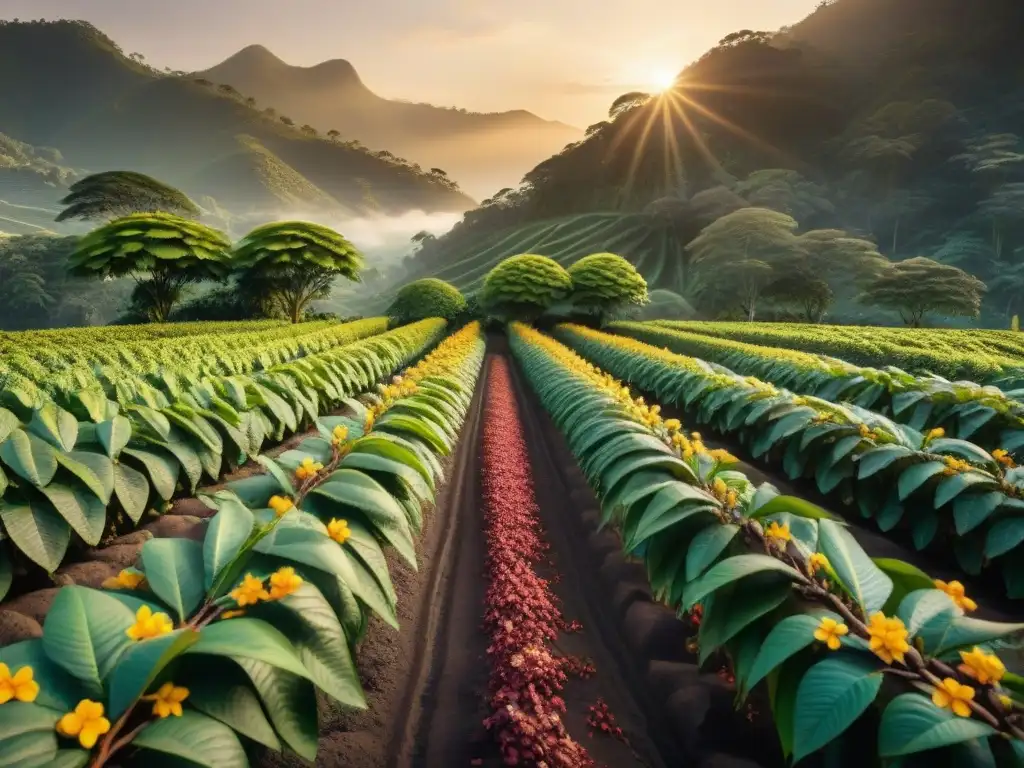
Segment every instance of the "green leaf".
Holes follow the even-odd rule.
[[[179,620],[184,622],[198,606],[205,593],[203,548],[198,542],[183,538],[155,538],[144,542],[141,553],[141,559],[147,582],[154,593],[177,614]]]
[[[808,519],[838,521],[836,517],[825,510],[812,503],[797,497],[782,495],[777,495],[759,507],[748,516],[754,519],[761,519],[784,512]]]
[[[954,612],[950,614],[941,614],[921,627],[916,636],[921,638],[928,653],[937,656],[949,655],[960,649],[988,643],[1013,635],[1018,635],[1024,631],[1024,623],[994,622],[960,616]]]
[[[692,540],[686,554],[686,566],[685,577],[688,582],[695,580],[723,553],[740,529],[738,525],[732,524],[716,525],[712,524],[700,531]]]
[[[306,679],[261,662],[238,658],[237,663],[248,675],[261,699],[277,733],[289,748],[311,763],[316,758],[319,734],[316,691],[314,685]]]
[[[30,666],[33,671],[33,679],[41,686],[35,703],[53,710],[64,712],[72,710],[86,694],[78,680],[69,674],[46,655],[41,638],[23,641],[0,647],[0,662],[7,664],[12,674],[24,666]]]
[[[962,495],[955,499],[953,507],[953,514],[957,533],[962,536],[984,523],[1006,498],[1004,494],[998,491],[993,491],[987,493]]]
[[[0,767],[5,768],[29,768],[43,765],[56,757],[58,747],[55,726],[61,714],[33,703],[10,701],[3,705],[3,717],[0,721]]]
[[[683,604],[687,610],[721,587],[756,573],[775,572],[792,581],[807,581],[794,567],[771,556],[759,554],[747,554],[731,557],[715,565],[702,577],[688,584],[684,591]]]
[[[187,650],[188,654],[202,654],[260,661],[308,679],[309,675],[286,636],[266,622],[253,618],[243,617],[215,622],[202,630],[199,641]]]
[[[202,546],[204,582],[207,591],[212,588],[217,578],[239,553],[251,534],[256,521],[251,511],[236,499],[225,499],[218,504],[218,511],[209,522],[206,534]]]
[[[267,508],[270,497],[279,493],[279,484],[270,474],[258,474],[239,480],[231,481],[226,484],[227,489],[236,494],[243,504],[250,509]]]
[[[116,415],[111,419],[98,423],[96,427],[96,433],[108,456],[115,460],[126,446],[132,435],[132,429],[131,422],[125,417],[121,415]]]
[[[58,467],[54,447],[37,436],[16,428],[0,446],[0,459],[18,475],[38,487],[43,487],[53,479]]]
[[[767,676],[780,665],[795,654],[815,642],[814,633],[825,616],[839,621],[839,615],[823,611],[813,614],[796,614],[787,617],[775,625],[765,639],[746,679],[746,687],[750,689]]]
[[[208,664],[189,664],[180,683],[189,689],[188,706],[218,720],[244,736],[275,751],[281,751],[282,745],[265,713],[248,677],[237,664],[214,663]]]
[[[1018,548],[1024,540],[1024,518],[1018,517],[1006,517],[999,520],[988,529],[984,549],[985,557],[994,558],[1012,551]]]
[[[795,762],[820,749],[844,732],[873,702],[882,684],[883,676],[876,662],[868,658],[837,653],[814,665],[802,679],[797,692],[795,711],[793,758]]]
[[[344,507],[354,508],[364,513],[371,524],[398,552],[414,571],[417,567],[415,549],[410,528],[404,511],[395,499],[380,484],[364,473],[351,469],[339,469],[332,473],[328,481],[315,488],[310,494],[329,499],[342,505],[337,517],[344,517]]]
[[[128,516],[132,521],[137,523],[146,509],[150,492],[150,484],[145,475],[133,468],[123,463],[118,463],[113,466],[114,484],[115,495]]]
[[[192,764],[209,768],[249,768],[249,762],[243,747],[232,729],[215,719],[191,710],[184,710],[182,717],[170,717],[156,720],[141,730],[131,744],[136,748],[147,749],[182,759]]]
[[[31,420],[27,426],[28,430],[62,451],[68,452],[74,448],[78,435],[78,422],[72,414],[51,402],[47,402],[34,412]]]
[[[142,464],[149,476],[154,489],[162,499],[168,500],[173,496],[177,482],[179,464],[171,457],[159,454],[153,451],[131,448],[124,448],[123,454],[132,457]]]
[[[137,642],[128,647],[118,660],[109,678],[108,717],[113,721],[120,717],[139,696],[143,695],[162,670],[175,658],[199,639],[199,633],[191,629],[180,629],[162,636]]]
[[[257,461],[264,467],[277,483],[281,491],[286,495],[294,497],[296,493],[295,489],[288,474],[272,459],[266,456],[261,455],[257,457]]]
[[[99,542],[106,525],[106,507],[102,501],[84,489],[74,487],[60,483],[54,482],[40,490],[50,503],[81,537],[83,541],[91,546],[96,546]]]
[[[859,456],[857,463],[858,471],[857,475],[859,479],[864,479],[886,468],[896,461],[911,455],[913,451],[907,447],[895,445],[884,445],[866,451]]]
[[[946,469],[946,465],[939,461],[926,461],[926,462],[914,464],[907,468],[901,473],[897,483],[899,499],[902,501],[906,499],[932,477],[941,473]]]
[[[846,528],[828,520],[820,520],[819,525],[819,551],[826,556],[844,589],[859,603],[866,613],[870,614],[880,610],[893,590],[893,582],[867,555]]]
[[[9,492],[0,501],[0,520],[10,539],[27,557],[51,574],[58,568],[70,543],[71,530],[68,524],[48,503],[37,498],[27,501]]]
[[[114,487],[113,463],[107,456],[87,451],[73,451],[67,454],[55,453],[55,457],[59,464],[76,476],[105,506],[109,504]]]
[[[975,719],[958,717],[949,710],[936,707],[928,698],[917,693],[908,693],[896,697],[883,712],[879,730],[878,745],[880,757],[893,758],[961,743],[974,739],[985,738],[995,734],[995,730],[987,724]]]
[[[44,622],[43,647],[49,658],[79,680],[97,697],[102,693],[104,681],[122,654],[132,642],[125,632],[135,623],[135,616],[123,603],[100,591],[78,586],[64,586],[56,595]]]
[[[893,590],[881,611],[887,615],[891,615],[895,613],[903,599],[909,594],[917,590],[930,589],[934,587],[933,579],[915,566],[900,560],[883,558],[872,558],[875,565],[893,581]]]
[[[0,545],[0,602],[5,598],[9,590],[13,580],[13,567],[8,550],[6,545]]]
[[[946,593],[934,588],[931,587],[915,591],[906,596],[900,605],[897,614],[907,627],[908,633],[912,636],[917,635],[922,629],[931,625],[938,619],[941,624],[948,623],[956,613],[956,608],[952,600]]]
[[[713,596],[705,610],[698,636],[700,650],[699,663],[703,664],[716,650],[758,619],[774,610],[792,594],[792,586],[787,582],[770,581],[761,579],[761,574],[755,574],[737,589],[727,587]]]

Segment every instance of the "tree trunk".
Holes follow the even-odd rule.
[[[892,255],[895,256],[897,251],[897,242],[900,224],[900,217],[897,217],[894,228],[893,232],[892,247]]]

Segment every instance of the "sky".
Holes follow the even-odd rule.
[[[773,30],[801,19],[813,10],[819,0],[511,0],[177,0],[0,0],[0,19],[81,18],[90,21],[116,41],[126,53],[140,52],[152,66],[190,71],[206,69],[250,44],[262,44],[291,65],[308,66],[339,57],[351,61],[367,86],[380,95],[481,111],[523,109],[582,128],[603,118],[615,97],[631,90],[652,90],[731,32],[742,29]]]

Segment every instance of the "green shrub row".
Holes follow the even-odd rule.
[[[920,377],[892,368],[881,369],[857,366],[840,360],[782,348],[757,345],[683,330],[660,323],[621,322],[610,325],[609,330],[685,355],[694,356],[725,367],[738,374],[754,376],[799,394],[812,395],[833,402],[847,401],[879,412],[920,431],[942,427],[949,436],[969,440],[991,451],[1002,449],[1012,455],[1024,448],[1024,403],[1009,396],[994,386],[983,386],[967,382],[952,382],[940,377]]]
[[[149,381],[116,380],[117,400],[108,399],[102,390],[83,389],[41,404],[13,401],[11,410],[0,408],[0,599],[9,589],[12,578],[12,549],[51,573],[60,565],[74,537],[94,547],[112,524],[123,526],[136,523],[148,509],[159,508],[180,489],[193,492],[204,475],[215,482],[225,468],[258,454],[267,439],[278,441],[382,378],[390,375],[438,342],[447,324],[442,320],[428,320],[271,367],[255,374],[214,377],[194,375],[160,375]]]
[[[903,524],[920,550],[932,545],[947,555],[951,549],[963,570],[972,575],[991,567],[1001,572],[1010,597],[1024,598],[1024,468],[1008,468],[993,455],[967,441],[943,437],[940,430],[923,433],[853,404],[837,405],[819,398],[796,395],[752,377],[744,377],[636,340],[564,324],[556,330],[555,336],[598,365],[668,404],[684,408],[694,421],[740,440],[754,458],[778,459],[789,478],[812,477],[821,493],[833,493],[845,503],[856,505],[864,517],[872,518],[884,532]]]
[[[951,765],[1017,766],[1024,762],[1020,707],[1024,699],[1024,679],[1008,673],[992,650],[1024,626],[966,618],[954,589],[939,589],[928,576],[904,561],[870,559],[840,521],[802,499],[780,495],[767,483],[755,488],[722,451],[707,451],[697,439],[685,437],[677,420],[662,420],[656,409],[632,398],[628,389],[558,343],[527,326],[516,324],[510,330],[511,346],[535,392],[563,434],[601,503],[604,521],[619,528],[625,550],[642,558],[657,596],[681,612],[702,606],[698,639],[701,663],[719,651],[731,660],[740,700],[760,686],[770,706],[784,753],[796,762],[823,749],[834,765],[856,738],[856,750],[872,749],[884,765],[898,765],[909,756],[925,755],[931,765],[948,757]],[[847,733],[858,720],[870,727]]]
[[[42,638],[0,647],[0,691],[6,684],[12,693],[0,703],[0,766],[204,766],[208,768],[245,768],[258,748],[292,752],[312,763],[319,747],[317,689],[344,706],[366,708],[353,656],[371,611],[396,625],[395,594],[382,548],[390,544],[414,568],[413,540],[422,528],[421,502],[430,501],[442,473],[438,457],[450,452],[469,406],[485,348],[477,325],[452,336],[420,365],[412,384],[384,388],[371,406],[350,400],[355,417],[323,417],[318,422],[322,436],[308,438],[276,460],[261,459],[268,473],[232,483],[203,500],[216,510],[200,543],[189,539],[152,539],[144,544],[138,568],[124,570],[110,589],[62,587],[45,619]]]

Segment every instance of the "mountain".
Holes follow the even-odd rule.
[[[590,127],[585,138],[535,166],[518,189],[503,191],[468,213],[447,235],[427,242],[407,264],[402,279],[456,271],[481,243],[528,243],[539,225],[575,227],[584,214],[603,213],[601,227],[611,227],[607,216],[647,217],[651,240],[631,236],[623,252],[646,275],[652,287],[674,290],[693,300],[706,315],[733,313],[722,293],[705,289],[723,276],[685,268],[685,246],[709,224],[740,207],[771,208],[794,217],[801,229],[839,229],[872,241],[892,261],[922,255],[967,269],[988,283],[981,320],[1005,328],[1013,314],[1024,312],[1024,50],[1017,39],[1024,26],[1024,4],[1017,0],[826,0],[808,17],[778,32],[744,30],[730,35],[679,74],[675,87],[659,97],[625,93],[610,119]],[[677,241],[671,249],[659,238],[666,233]],[[845,317],[863,321],[862,307]],[[485,251],[496,260],[504,248]],[[562,254],[563,242],[546,246]]]
[[[211,198],[235,215],[276,216],[307,213],[354,214],[398,214],[408,211],[459,212],[475,204],[452,181],[392,157],[380,156],[354,144],[333,141],[260,112],[235,93],[189,77],[166,75],[124,55],[115,43],[88,23],[77,21],[0,23],[0,131],[26,145],[58,148],[62,164],[86,172],[116,169],[139,170],[179,187],[199,202]],[[62,195],[58,179],[46,204],[53,207]]]
[[[516,185],[524,173],[543,158],[582,138],[582,130],[558,122],[544,120],[530,112],[519,110],[496,113],[473,113],[463,110],[382,98],[367,88],[350,62],[338,59],[308,67],[290,66],[264,47],[254,44],[196,76],[218,84],[227,84],[263,107],[323,131],[336,130],[342,139],[357,140],[370,147],[398,154],[428,168],[441,168],[471,194],[485,198],[501,188]]]

